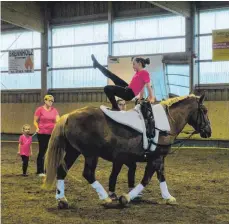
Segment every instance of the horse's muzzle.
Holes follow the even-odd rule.
[[[210,125],[209,127],[207,127],[200,131],[200,136],[203,138],[210,138],[212,133]]]

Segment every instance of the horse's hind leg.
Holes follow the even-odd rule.
[[[176,204],[176,199],[169,193],[165,177],[164,172],[164,157],[161,161],[161,163],[159,167],[158,167],[156,171],[158,180],[160,183],[160,187],[162,198],[165,199],[167,204]]]
[[[68,205],[67,200],[65,197],[65,191],[64,193],[65,187],[64,180],[67,175],[68,170],[69,170],[76,160],[80,154],[79,152],[68,143],[66,147],[66,152],[64,160],[66,165],[67,166],[60,165],[57,170],[57,183],[56,198],[58,201],[58,208],[62,209],[63,208],[68,208]]]
[[[97,166],[98,161],[98,157],[85,157],[85,164],[83,174],[83,176],[95,190],[99,196],[100,200],[103,200],[104,204],[111,203],[112,201],[109,197],[107,193],[103,187],[95,178],[95,170]]]
[[[114,200],[118,200],[118,198],[116,194],[115,195],[115,190],[117,179],[118,176],[122,167],[123,163],[122,163],[118,161],[115,161],[113,162],[112,171],[109,178],[109,196],[114,202]]]

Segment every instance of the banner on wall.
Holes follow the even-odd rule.
[[[9,66],[8,73],[12,74],[13,73],[33,73],[34,71],[34,50],[32,49],[21,49],[19,50],[10,50],[9,53]]]
[[[212,39],[213,53],[212,60],[215,61],[229,61],[229,29],[223,29],[221,30],[213,30],[212,33]]]

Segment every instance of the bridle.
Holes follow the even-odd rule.
[[[198,103],[198,108],[196,122],[197,126],[195,127],[195,131],[196,135],[198,133],[205,133],[205,128],[210,125],[210,121],[206,119],[205,115],[206,113],[206,109],[205,109],[203,104],[199,102]]]

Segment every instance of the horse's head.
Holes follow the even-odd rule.
[[[207,138],[211,137],[211,132],[212,134],[210,122],[208,116],[207,112],[208,113],[207,109],[203,104],[205,98],[205,94],[204,94],[198,99],[197,100],[197,109],[193,112],[191,114],[188,119],[188,124],[192,126],[198,134],[199,133],[201,134],[199,135],[203,138]]]

